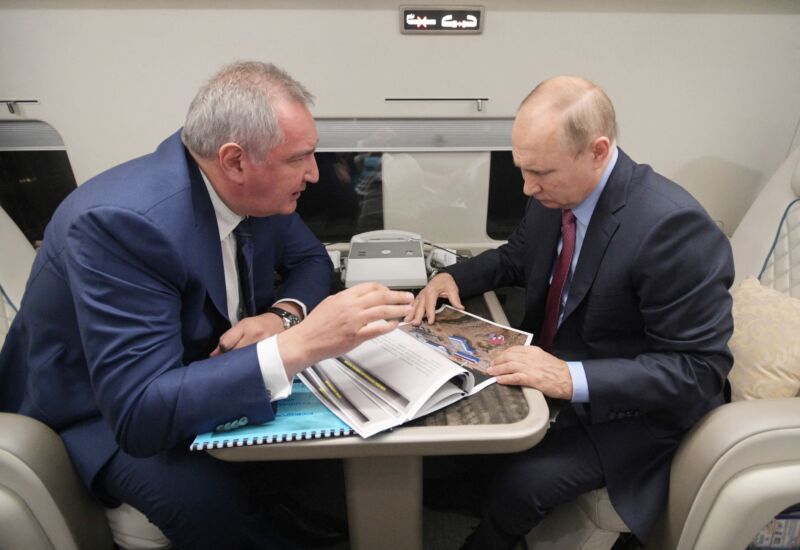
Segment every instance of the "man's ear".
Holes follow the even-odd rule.
[[[592,159],[596,164],[602,164],[607,160],[610,154],[611,144],[609,138],[605,136],[602,136],[597,138],[591,143]]]
[[[229,179],[237,183],[243,182],[244,169],[244,165],[246,153],[241,146],[234,142],[230,142],[221,146],[218,151],[218,156],[219,164],[221,169]]]

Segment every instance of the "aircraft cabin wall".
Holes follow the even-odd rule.
[[[730,235],[759,189],[799,140],[797,133],[800,114],[800,3],[790,0],[759,1],[553,0],[486,0],[484,33],[476,35],[401,35],[399,3],[382,0],[211,1],[207,0],[77,0],[67,5],[57,0],[0,2],[0,99],[37,99],[38,105],[21,105],[23,117],[45,120],[62,134],[78,183],[115,164],[150,151],[180,125],[196,88],[223,64],[239,58],[270,61],[288,70],[318,96],[313,112],[319,117],[512,117],[520,100],[542,79],[562,73],[584,75],[604,87],[615,104],[621,132],[619,143],[634,159],[647,164],[691,190]],[[386,97],[488,97],[479,111],[475,102],[386,102]],[[4,107],[0,118],[14,118]]]

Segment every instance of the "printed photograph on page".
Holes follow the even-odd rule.
[[[498,324],[446,305],[436,311],[435,323],[431,325],[424,321],[418,326],[403,323],[399,328],[475,374],[476,386],[481,386],[492,378],[486,374],[490,361],[509,347],[517,345],[526,345],[533,339],[531,334]]]

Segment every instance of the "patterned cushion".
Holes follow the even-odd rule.
[[[734,330],[730,345],[735,361],[729,379],[731,383],[733,400],[792,397],[800,394],[800,300],[761,285],[755,277],[749,277],[732,290],[733,302]]]

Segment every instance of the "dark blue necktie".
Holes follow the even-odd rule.
[[[236,238],[236,243],[237,253],[236,257],[240,288],[242,297],[240,305],[240,318],[248,316],[254,316],[256,312],[253,271],[254,246],[249,218],[244,218],[236,227],[233,232]]]

